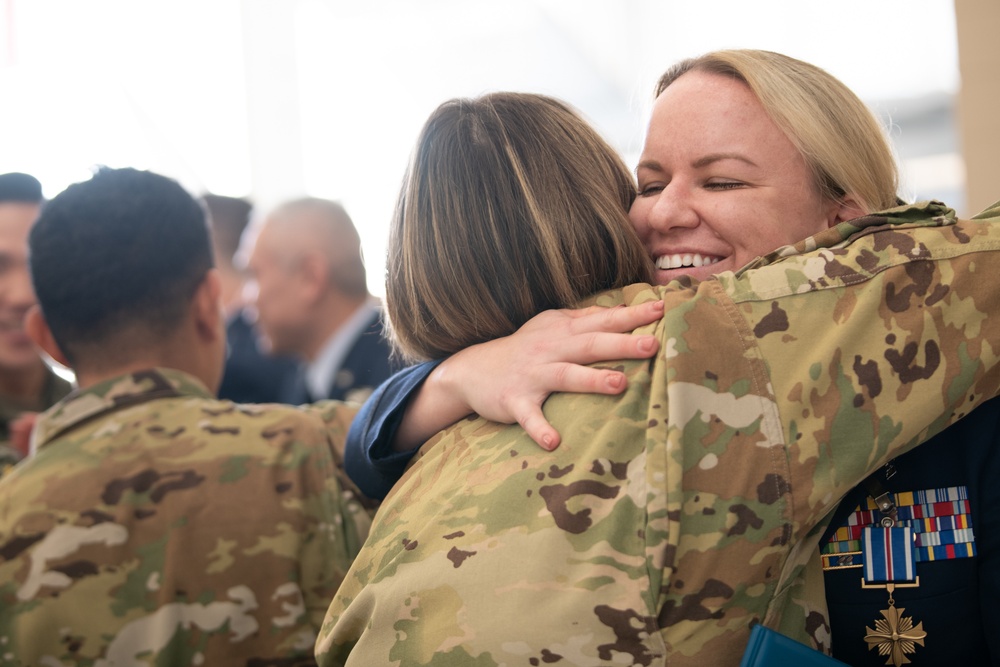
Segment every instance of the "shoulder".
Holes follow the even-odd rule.
[[[201,397],[182,396],[143,403],[121,411],[113,411],[55,439],[76,442],[81,447],[106,451],[108,456],[129,456],[129,442],[140,436],[143,448],[153,455],[171,455],[179,450],[187,450],[190,456],[202,461],[222,457],[240,457],[245,460],[255,459],[262,465],[298,466],[308,460],[310,465],[326,470],[335,465],[332,454],[334,439],[344,439],[342,433],[353,414],[353,409],[338,404],[319,411],[278,404],[243,404]]]
[[[190,418],[199,420],[200,430],[211,431],[213,426],[222,427],[227,424],[238,425],[266,440],[278,440],[293,438],[302,440],[319,439],[324,441],[344,435],[358,409],[355,405],[329,400],[310,405],[294,406],[282,404],[245,404],[222,400],[200,402],[197,412],[192,412]]]

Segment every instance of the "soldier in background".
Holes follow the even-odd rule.
[[[367,515],[341,486],[337,451],[354,409],[333,402],[307,411],[289,407],[241,405],[213,398],[222,374],[225,340],[220,294],[203,208],[175,182],[147,171],[101,170],[89,181],[72,186],[49,203],[30,235],[31,272],[40,305],[29,312],[27,326],[33,341],[76,371],[80,389],[37,418],[37,453],[0,480],[0,660],[22,665],[69,664],[247,665],[252,664],[312,665],[312,647],[323,613],[367,531]]]
[[[37,218],[43,202],[42,188],[38,180],[28,174],[12,172],[0,175],[0,473],[25,455],[32,414],[50,407],[72,389],[70,382],[58,376],[40,356],[24,331],[24,315],[35,302],[27,265],[27,240],[29,231]]]

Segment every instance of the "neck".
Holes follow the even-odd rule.
[[[140,350],[132,349],[132,354],[117,358],[112,362],[97,349],[96,354],[80,355],[97,363],[78,363],[74,369],[79,388],[86,389],[105,381],[128,374],[153,368],[167,368],[183,372],[198,379],[214,393],[217,389],[220,373],[214,373],[211,364],[218,360],[213,358],[207,349],[198,347],[186,339],[178,337],[159,346],[144,345]]]
[[[334,295],[321,306],[316,309],[317,317],[315,333],[303,351],[305,359],[310,363],[316,359],[327,342],[367,301],[367,295],[360,299],[348,299],[340,295]]]

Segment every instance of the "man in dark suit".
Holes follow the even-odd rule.
[[[273,353],[294,355],[303,361],[299,374],[280,396],[283,402],[301,403],[330,398],[341,400],[363,401],[395,368],[390,361],[391,348],[384,335],[380,305],[369,295],[358,232],[341,204],[324,199],[302,198],[282,204],[269,214],[257,232],[249,262],[249,269],[257,284],[256,306],[259,326]]]

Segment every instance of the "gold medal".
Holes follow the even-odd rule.
[[[896,585],[889,583],[885,585],[889,595],[889,608],[879,611],[884,618],[875,620],[875,628],[866,627],[866,634],[864,641],[869,644],[869,648],[878,650],[879,655],[888,657],[886,664],[898,667],[911,662],[906,656],[916,651],[916,645],[923,646],[926,633],[922,627],[922,622],[914,625],[912,617],[903,616],[904,608],[897,609],[894,605],[893,591]]]

